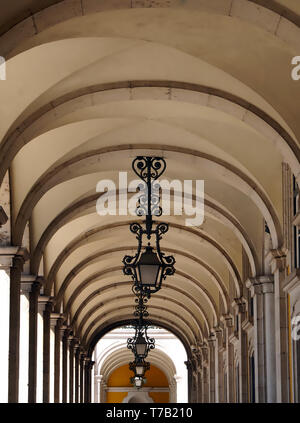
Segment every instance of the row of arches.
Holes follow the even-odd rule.
[[[20,339],[28,339],[28,399],[36,402],[38,358],[42,353],[43,401],[91,401],[92,354],[99,339],[108,329],[130,321],[132,314],[131,282],[122,273],[122,257],[136,249],[136,239],[130,237],[129,225],[136,219],[128,214],[98,216],[96,205],[101,194],[96,188],[99,181],[110,180],[118,184],[120,172],[127,172],[128,180],[134,178],[130,163],[138,155],[163,156],[167,163],[167,181],[204,180],[204,220],[200,226],[186,226],[187,214],[160,217],[156,221],[166,221],[171,229],[162,241],[162,249],[176,257],[176,274],[164,283],[162,291],[153,297],[148,309],[153,321],[177,335],[186,347],[188,367],[189,401],[283,402],[296,401],[298,389],[297,350],[292,334],[292,318],[297,316],[298,286],[298,241],[299,125],[298,112],[300,104],[299,85],[291,76],[293,58],[299,54],[299,5],[294,1],[233,0],[169,1],[44,1],[43,5],[33,0],[30,6],[23,0],[17,6],[7,5],[0,19],[0,55],[6,58],[6,81],[0,81],[1,100],[0,109],[0,260],[3,280],[9,279],[9,289],[3,296],[3,321],[10,321],[5,353],[9,353],[8,380],[3,395],[10,403],[19,401]],[[180,205],[182,194],[173,189],[170,199]],[[28,308],[23,317],[22,295],[27,297]],[[117,187],[117,203],[122,195],[121,188]],[[189,193],[195,203],[197,192]]]

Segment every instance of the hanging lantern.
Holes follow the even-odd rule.
[[[160,290],[163,281],[166,277],[175,274],[174,264],[176,259],[172,256],[167,256],[160,250],[160,241],[169,228],[168,223],[158,223],[153,230],[153,216],[159,216],[163,213],[159,204],[160,200],[159,195],[159,185],[156,181],[162,174],[166,168],[166,163],[164,159],[159,157],[145,157],[139,156],[133,162],[132,166],[134,171],[142,180],[145,187],[139,199],[139,205],[136,212],[138,216],[145,216],[145,225],[144,229],[139,223],[134,223],[130,225],[131,232],[135,234],[138,241],[138,246],[137,253],[133,256],[126,255],[123,259],[124,266],[123,271],[124,274],[132,277],[134,284],[134,291],[137,295],[141,292],[143,296],[150,298],[150,295]],[[148,245],[143,248],[143,236],[146,236],[148,240]],[[154,238],[155,249],[149,242]]]
[[[129,369],[134,372],[135,377],[144,377],[146,370],[147,372],[150,368],[150,363],[140,359],[139,359],[129,363]]]
[[[155,348],[155,342],[154,338],[149,338],[147,334],[147,330],[149,323],[140,318],[139,320],[135,322],[136,327],[135,328],[135,336],[132,338],[128,338],[127,342],[127,346],[134,354],[136,362],[142,360],[146,358],[150,350]]]

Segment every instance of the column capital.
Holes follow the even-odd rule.
[[[24,293],[29,293],[34,291],[37,290],[39,291],[42,285],[38,277],[34,275],[26,275],[22,274],[21,277],[21,292]]]
[[[229,313],[227,314],[225,314],[220,317],[220,319],[224,324],[226,328],[230,328],[233,327],[233,316]]]
[[[65,333],[65,336],[69,347],[72,348],[73,348],[73,339],[74,341],[73,328],[69,326],[68,325],[67,330]]]
[[[8,217],[5,212],[2,206],[0,206],[0,227],[6,223],[8,221]]]
[[[0,246],[0,270],[8,270],[12,267],[14,266],[18,266],[22,267],[24,263],[28,260],[29,256],[29,254],[26,248],[21,247],[17,246]],[[16,264],[16,259],[18,259],[18,261]]]
[[[197,369],[198,365],[196,356],[193,353],[191,360],[190,358],[192,369],[193,374],[196,374],[197,373]]]
[[[200,348],[202,355],[202,361],[203,359],[202,364],[205,365],[208,361],[208,345],[206,343],[202,343],[200,346]]]
[[[197,365],[197,369],[202,368],[202,355],[199,349],[197,351],[193,353],[193,357]]]
[[[38,300],[38,304],[39,312],[43,312],[46,308],[47,306],[51,306],[52,308],[53,301],[53,297],[41,295],[39,295]]]
[[[69,334],[70,329],[66,325],[62,324],[62,326],[60,328],[60,332],[61,340],[66,339],[67,339],[67,338]]]
[[[74,351],[77,356],[78,354],[78,358],[80,354],[80,350],[81,346],[78,338],[75,338],[74,341]]]
[[[221,335],[223,334],[223,330],[221,326],[218,325],[218,326],[213,327],[211,330],[211,336],[217,337],[218,336],[221,334]]]
[[[286,267],[287,250],[285,249],[277,248],[279,249],[271,249],[268,254],[267,253],[266,259],[269,264],[271,268],[272,273],[276,273],[276,270],[283,271]]]
[[[234,301],[232,302],[232,306],[234,310],[235,310],[239,313],[245,313],[246,311],[246,301],[244,297],[240,297],[238,298],[234,298]]]
[[[71,348],[73,349],[74,353],[75,353],[80,346],[79,341],[79,340],[76,336],[72,335],[69,335],[68,339],[70,347]]]
[[[80,361],[84,362],[84,360],[86,356],[86,354],[84,350],[83,351],[81,346],[79,355],[80,357]]]
[[[214,333],[212,331],[211,333],[207,340],[209,348],[214,348],[216,343],[216,337]]]
[[[50,324],[53,329],[58,323],[58,322],[62,324],[63,320],[63,319],[60,313],[53,313],[53,311],[50,315]]]
[[[212,331],[214,333],[216,340],[217,342],[218,340],[218,349],[219,351],[223,350],[223,335],[224,329],[219,326],[215,327],[214,327]]]
[[[254,278],[249,278],[246,282],[246,287],[251,290],[250,291],[252,296],[255,294],[262,294],[274,292],[274,279],[273,275],[264,275],[262,276],[258,276]]]
[[[88,370],[91,370],[95,363],[95,361],[94,361],[89,357],[84,357],[83,361],[84,361],[85,368]]]

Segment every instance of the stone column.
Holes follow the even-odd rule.
[[[100,403],[100,381],[101,379],[99,375],[94,375],[94,402],[96,403]]]
[[[197,378],[198,382],[197,397],[197,403],[202,403],[203,401],[203,371],[198,366],[198,373]]]
[[[54,358],[54,402],[59,404],[60,400],[61,378],[62,378],[61,365],[61,343],[64,331],[63,327],[62,329],[63,323],[63,318],[60,314],[56,321],[55,328],[55,335]]]
[[[203,365],[202,372],[202,402],[204,403],[208,403],[209,401],[209,372],[208,368],[209,364],[208,359],[208,349],[207,345],[203,344],[200,346],[202,358],[202,367]]]
[[[101,403],[105,403],[106,401],[107,384],[105,382],[102,378],[101,381],[101,393],[100,391],[101,396],[100,399]],[[103,376],[102,377],[103,379]]]
[[[103,375],[98,375],[99,387],[99,403],[103,403],[105,402],[103,398]]]
[[[226,352],[227,374],[227,388],[226,386],[227,398],[224,400],[229,403],[233,403],[235,401],[234,388],[234,348],[230,340],[232,334],[234,330],[233,325],[233,319],[231,315],[226,315],[221,318],[224,323],[225,327],[226,339]]]
[[[248,403],[248,356],[247,333],[243,329],[243,323],[246,317],[246,302],[244,298],[238,298],[234,300],[234,304],[233,306],[236,311],[238,315],[238,334],[237,334],[239,341],[238,346],[238,350],[240,366],[239,378],[240,382],[239,384],[240,388],[239,396],[240,398],[240,402],[244,403]]]
[[[85,354],[86,353],[82,352],[80,354],[80,403],[84,403],[84,376],[85,358]]]
[[[69,336],[68,338],[69,344],[69,403],[73,403],[74,401],[74,360],[75,348],[75,344],[77,344],[77,340],[73,336]]]
[[[43,311],[43,371],[43,403],[49,403],[50,393],[50,317],[52,310],[52,301],[50,297],[44,296],[39,296],[38,301],[40,306]]]
[[[29,375],[28,398],[28,403],[36,403],[37,376],[37,347],[38,341],[37,326],[38,304],[38,298],[40,293],[41,283],[38,279],[32,286],[29,299],[30,302],[29,307]]]
[[[69,345],[68,338],[70,331],[70,329],[66,327],[62,327],[64,331],[62,341],[63,346],[62,365],[62,402],[67,404],[68,400],[68,394],[67,396],[68,390],[68,369],[69,365],[68,360],[68,351]]]
[[[203,385],[202,366],[202,356],[200,348],[198,348],[196,353],[195,354],[197,362],[197,403],[202,403],[203,401]]]
[[[19,385],[19,347],[20,325],[20,286],[21,274],[25,260],[23,255],[15,255],[13,259],[10,275],[10,314],[9,337],[9,378],[8,401],[10,403],[18,403]]]
[[[51,354],[54,354],[54,380],[53,387],[54,391],[53,393],[54,403],[59,403],[59,396],[60,368],[60,330],[59,330],[62,323],[62,319],[60,314],[58,313],[51,313],[50,318],[50,326],[51,328],[54,332],[54,351],[51,352]]]
[[[75,346],[75,367],[74,384],[75,390],[74,401],[75,403],[79,403],[80,401],[80,395],[79,391],[80,387],[80,355],[81,351],[80,350],[80,346],[78,342]]]
[[[188,386],[188,402],[192,402],[192,382],[193,384],[192,377],[192,364],[190,359],[188,359],[188,360],[184,362],[187,368]]]
[[[216,378],[216,401],[217,403],[224,402],[223,397],[224,388],[223,361],[223,354],[224,350],[223,343],[223,333],[221,328],[215,328],[214,331],[216,339],[215,358],[216,364],[215,368]]]
[[[177,378],[179,377],[175,375],[170,384],[170,396],[169,401],[172,403],[177,403],[177,383],[181,378],[182,377]]]
[[[274,322],[276,321],[274,295],[274,281],[273,276],[261,276],[256,278],[252,278],[246,282],[246,286],[250,288],[254,301],[254,329],[255,363],[255,377],[256,383],[255,392],[256,402],[276,402],[276,392],[278,380],[276,378],[275,336]]]
[[[20,288],[21,274],[24,264],[28,257],[28,254],[26,250],[18,247],[0,247],[0,266],[1,270],[5,270],[8,274],[10,278],[10,293],[9,308],[10,312],[9,317],[9,347],[8,380],[8,403],[18,403],[19,387],[19,348],[20,326]]]
[[[21,287],[22,291],[28,292],[29,302],[29,333],[28,368],[28,403],[36,403],[36,395],[37,373],[37,323],[38,303],[38,299],[42,283],[41,282],[41,278],[38,278],[32,275],[22,275],[21,280]]]
[[[191,363],[192,376],[191,395],[191,401],[192,403],[196,403],[197,402],[198,390],[198,378],[197,363],[197,359],[194,353],[192,354]]]
[[[88,378],[87,391],[88,395],[87,398],[89,403],[91,403],[92,399],[91,393],[92,383],[92,370],[95,363],[95,362],[90,359],[89,363],[88,364]]]
[[[203,403],[209,403],[209,371],[208,366],[206,363],[203,367]]]
[[[86,403],[90,403],[91,401],[91,373],[94,362],[90,358],[86,357],[84,360],[85,367],[84,368],[84,402]]]
[[[276,388],[276,401],[274,398],[274,392],[270,391],[270,402],[289,402],[289,371],[288,328],[289,326],[287,313],[288,307],[287,300],[287,296],[283,289],[284,282],[286,275],[286,253],[278,249],[270,251],[268,258],[274,278],[274,293],[275,299],[274,312],[275,340],[276,362],[276,379],[277,383]],[[272,308],[271,300],[269,300],[268,308]]]
[[[215,403],[216,401],[216,373],[215,369],[216,365],[215,361],[216,349],[216,340],[214,336],[210,336],[208,340],[209,352],[209,402],[211,403]]]

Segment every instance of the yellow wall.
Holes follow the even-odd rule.
[[[130,383],[130,379],[133,375],[133,371],[132,373],[129,369],[129,365],[127,364],[118,368],[114,371],[113,371],[108,380],[107,385],[109,387],[128,387],[132,386]]]
[[[130,383],[130,379],[133,375],[133,372],[130,371],[128,364],[126,364],[116,369],[110,376],[107,383],[107,387],[133,387]],[[168,381],[166,376],[160,369],[155,366],[151,365],[150,370],[146,372],[145,376],[147,380],[145,387],[168,387]],[[128,392],[107,392],[107,403],[121,403],[126,396],[127,396]],[[149,396],[156,402],[166,403],[169,402],[169,392],[149,392]]]

